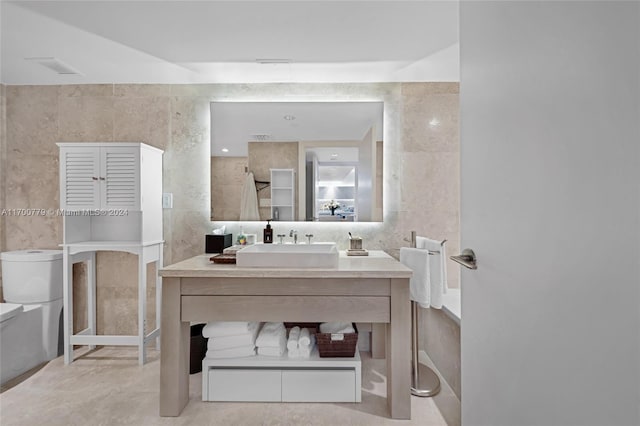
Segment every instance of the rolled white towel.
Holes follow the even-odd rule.
[[[298,339],[300,335],[300,327],[296,326],[289,331],[289,335],[287,343],[287,349],[290,351],[294,350],[298,348]]]
[[[255,343],[258,331],[258,327],[254,327],[252,332],[244,334],[239,335],[227,336],[220,336],[210,337],[208,340],[207,346],[209,350],[220,350],[244,346],[255,346]]]
[[[268,347],[266,346],[276,347],[281,346],[286,347],[286,343],[287,339],[286,334],[286,329],[282,322],[277,323],[273,322],[268,322],[270,323],[265,323],[260,331],[256,340],[256,346],[261,347]]]
[[[310,339],[310,333],[308,328],[303,328],[300,332],[298,342],[298,346],[301,347],[305,346],[309,346],[311,340]]]
[[[251,345],[252,346],[246,346],[226,349],[220,350],[209,350],[205,353],[207,358],[231,358],[252,356],[256,356],[256,350],[255,346]]]
[[[289,349],[288,352],[288,357],[291,358],[299,358],[300,356],[300,349],[298,348],[294,348],[296,349]]]
[[[203,328],[202,335],[206,338],[247,334],[251,334],[256,328],[259,328],[260,322],[226,321],[215,321],[214,322],[210,322]]]
[[[355,331],[351,323],[345,322],[327,322],[320,324],[320,332],[325,333],[354,333]]]
[[[273,356],[281,356],[284,354],[285,348],[283,347],[258,347],[258,355]]]
[[[301,348],[299,350],[299,357],[302,358],[309,358],[312,350],[312,347],[308,346],[307,347]]]

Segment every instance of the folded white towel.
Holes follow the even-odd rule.
[[[310,342],[310,333],[308,328],[303,328],[300,332],[298,342],[298,346],[301,347],[305,346],[309,346]]]
[[[256,340],[256,346],[261,347],[268,347],[266,346],[275,347],[286,347],[286,343],[287,339],[286,334],[286,329],[282,322],[277,323],[273,322],[268,322],[270,323],[265,323],[260,331]]]
[[[400,250],[400,262],[411,269],[413,272],[410,282],[410,296],[411,300],[415,301],[425,308],[429,307],[431,300],[430,296],[431,288],[430,281],[428,251],[423,249],[402,247]]]
[[[355,331],[353,328],[351,323],[345,322],[328,322],[320,324],[320,332],[325,333],[354,333]]]
[[[283,347],[258,347],[258,355],[273,356],[281,356],[285,353],[285,348]]]
[[[254,327],[250,333],[243,334],[230,336],[217,336],[208,338],[207,348],[210,350],[220,350],[244,346],[255,346],[255,343],[258,332],[258,327]]]
[[[216,321],[212,322],[209,322],[203,329],[202,333],[205,338],[246,334],[252,334],[255,328],[259,328],[260,323],[258,322],[225,321]]]
[[[447,291],[448,284],[447,279],[447,268],[446,263],[447,259],[446,252],[446,247],[439,241],[423,237],[416,237],[416,247],[429,250],[433,252],[440,251],[429,256],[429,268],[430,300],[430,306],[438,309],[442,308],[443,296]]]
[[[298,339],[300,335],[300,331],[301,333],[300,327],[296,326],[289,331],[289,335],[287,343],[287,348],[289,351],[294,350],[298,348]]]
[[[205,353],[207,358],[233,358],[240,357],[255,356],[255,346],[251,345],[252,346],[246,346],[227,349],[219,350],[209,350]]]

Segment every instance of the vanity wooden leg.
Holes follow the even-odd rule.
[[[371,349],[372,358],[377,359],[381,359],[385,358],[386,354],[385,350],[386,332],[386,324],[382,323],[372,323]]]
[[[190,323],[181,321],[181,311],[180,278],[168,278],[163,278],[162,302],[161,343],[160,364],[160,416],[179,416],[189,400],[189,367],[190,345]]]
[[[411,376],[411,348],[410,296],[408,279],[391,279],[391,323],[387,325],[386,353],[387,375],[387,401],[391,417],[395,419],[411,419],[411,400],[410,396]]]

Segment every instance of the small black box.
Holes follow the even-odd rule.
[[[218,235],[207,234],[205,237],[205,253],[222,253],[224,249],[232,245],[232,234],[228,234]]]

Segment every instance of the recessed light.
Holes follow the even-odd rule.
[[[292,115],[285,115],[283,118],[286,120],[291,121],[296,119],[296,117]]]
[[[222,148],[221,151],[225,153],[229,152],[229,149],[227,148]]]
[[[441,123],[440,122],[437,118],[434,118],[430,120],[429,125],[433,127],[437,126]]]

